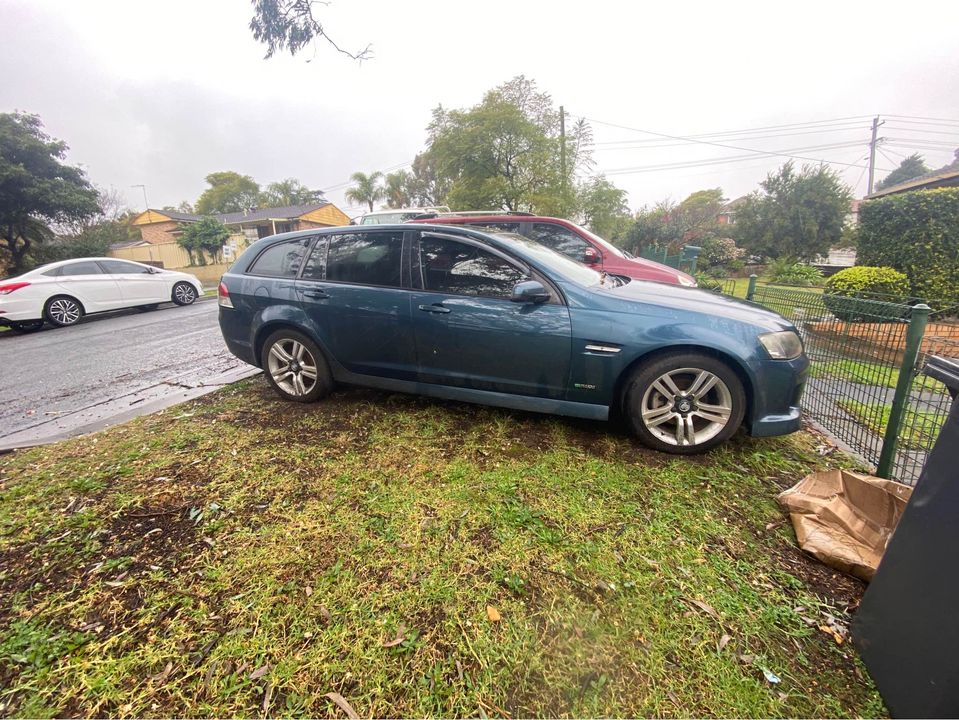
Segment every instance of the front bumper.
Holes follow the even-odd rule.
[[[747,428],[750,435],[756,437],[766,437],[789,434],[802,428],[802,415],[801,400],[807,379],[809,363],[808,358],[804,354],[792,360],[771,360],[763,362],[757,370],[750,415],[751,419]]]

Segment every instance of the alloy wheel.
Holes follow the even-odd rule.
[[[177,303],[183,305],[188,305],[194,302],[197,294],[195,288],[186,283],[179,283],[174,289],[174,298]]]
[[[714,373],[698,368],[679,368],[662,374],[648,386],[642,398],[641,411],[642,422],[649,432],[663,442],[671,445],[690,447],[702,444],[714,438],[727,426],[733,413],[732,394],[723,380]]]
[[[48,314],[55,323],[59,325],[71,325],[77,322],[80,318],[82,312],[78,303],[72,299],[66,298],[58,298],[51,302],[48,308]]]
[[[271,346],[268,358],[268,370],[276,385],[284,392],[293,397],[305,396],[312,391],[317,382],[317,370],[316,361],[312,354],[306,346],[298,341],[291,338],[281,338]]]

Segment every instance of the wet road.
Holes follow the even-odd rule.
[[[209,299],[188,307],[165,305],[153,312],[124,311],[88,318],[75,327],[45,330],[23,336],[10,331],[0,333],[0,449],[86,432],[195,397],[257,371],[228,353],[217,325],[217,303]]]

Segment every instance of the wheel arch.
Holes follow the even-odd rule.
[[[731,354],[715,348],[704,345],[692,344],[680,344],[667,346],[655,349],[637,357],[627,365],[617,377],[612,396],[611,413],[620,414],[624,412],[625,388],[627,380],[635,371],[640,366],[664,356],[684,352],[695,352],[710,356],[726,364],[737,376],[742,384],[746,400],[746,407],[742,422],[748,426],[750,422],[754,405],[754,399],[755,389],[752,377],[741,361]]]
[[[83,314],[86,315],[87,311],[83,300],[75,295],[65,292],[58,292],[53,294],[45,300],[42,306],[44,315],[45,316],[49,304],[58,298],[66,298],[74,301],[78,303]]]
[[[262,368],[261,357],[266,339],[275,332],[282,329],[288,329],[305,335],[315,342],[322,353],[328,365],[332,366],[330,353],[322,342],[310,328],[286,319],[276,319],[265,322],[257,328],[254,334],[252,345],[256,366]]]

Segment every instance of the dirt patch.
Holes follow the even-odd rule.
[[[861,580],[833,569],[811,557],[798,548],[783,541],[770,548],[777,564],[803,582],[811,592],[840,609],[852,610],[857,608],[867,585]]]

